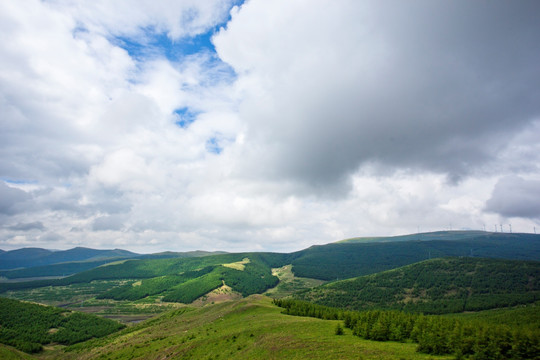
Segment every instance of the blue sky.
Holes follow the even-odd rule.
[[[540,29],[536,16],[540,7],[536,1],[479,3],[418,0],[405,4],[399,1],[251,1],[98,0],[75,6],[71,1],[0,2],[0,36],[12,40],[0,49],[0,249],[35,247],[65,249],[77,246],[126,249],[140,252],[206,250],[245,251],[291,251],[355,236],[397,235],[425,231],[469,229],[529,232],[540,227],[540,115],[537,35]]]

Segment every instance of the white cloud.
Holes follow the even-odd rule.
[[[506,218],[518,217],[540,220],[540,204],[537,202],[540,197],[540,180],[536,179],[527,179],[514,175],[509,175],[499,180],[495,186],[491,198],[486,202],[486,211],[494,212],[499,214]]]

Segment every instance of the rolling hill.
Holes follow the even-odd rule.
[[[205,306],[200,308],[186,307],[166,313],[159,317],[128,328],[104,338],[70,346],[64,349],[58,348],[43,355],[52,359],[75,359],[79,360],[96,359],[273,359],[381,359],[452,359],[448,356],[431,356],[416,352],[417,345],[410,343],[384,343],[360,339],[347,330],[343,336],[335,336],[335,329],[338,322],[292,316],[282,314],[282,310],[271,303],[271,299],[257,294],[244,299]]]
[[[540,262],[471,258],[441,258],[428,260],[388,271],[327,284],[295,295],[296,298],[328,306],[359,310],[374,309],[394,309],[435,314],[475,311],[530,303],[540,300]]]
[[[54,345],[38,356],[42,359],[146,358],[241,359],[325,359],[329,358],[424,359],[465,357],[526,359],[540,356],[538,316],[532,316],[540,297],[540,236],[525,234],[499,234],[479,232],[441,232],[411,235],[392,240],[353,240],[316,246],[292,253],[227,253],[196,257],[180,257],[175,253],[163,253],[125,259],[108,259],[100,265],[64,278],[22,282],[0,283],[0,291],[9,296],[34,301],[38,299],[108,316],[115,314],[143,314],[139,319],[145,319],[158,313],[162,315],[99,339],[68,346]],[[7,346],[0,346],[0,358],[22,358],[26,356]],[[284,298],[296,290],[310,286],[316,287],[296,294],[297,299],[309,300],[316,304]],[[273,306],[270,295],[283,300],[285,311]],[[463,320],[454,315],[421,315],[417,312],[428,314],[462,313]],[[44,266],[42,270],[69,265],[64,263]],[[521,308],[508,309],[515,304],[529,304]],[[336,336],[338,323],[344,336]],[[97,265],[101,260],[88,260],[88,264]],[[483,309],[498,309],[484,315]],[[361,313],[345,309],[369,310]],[[301,317],[312,316],[334,320]],[[268,290],[268,296],[258,295]],[[525,318],[530,324],[522,326]],[[404,342],[378,342],[389,340]]]
[[[242,253],[211,255],[202,257],[144,259],[134,258],[106,264],[64,278],[11,283],[0,283],[0,292],[49,286],[62,286],[80,283],[88,283],[95,280],[145,280],[137,290],[123,290],[105,295],[117,300],[122,296],[132,299],[137,291],[142,296],[163,295],[167,299],[173,301],[180,298],[166,295],[174,292],[178,293],[185,282],[194,288],[214,290],[222,281],[244,295],[263,292],[278,280],[271,275],[271,269],[291,265],[293,274],[298,277],[325,281],[351,278],[375,273],[411,264],[431,258],[454,256],[464,256],[526,260],[536,260],[540,258],[540,235],[473,232],[445,232],[432,235],[422,234],[423,240],[414,240],[334,243],[315,246],[293,253]],[[242,261],[245,257],[251,260],[247,267],[248,271],[242,273],[216,267],[229,263]],[[185,277],[184,272],[199,271],[210,265],[208,272],[200,272],[196,279]],[[246,281],[250,283],[247,290],[240,284]],[[242,280],[231,280],[241,274]],[[62,267],[53,269],[58,273]],[[226,282],[235,282],[234,287]],[[205,295],[199,290],[199,296]]]

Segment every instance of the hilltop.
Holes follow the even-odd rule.
[[[103,358],[114,359],[163,359],[167,358],[196,359],[338,359],[397,359],[401,358],[414,359],[450,359],[450,357],[434,357],[416,352],[417,344],[385,343],[364,340],[354,336],[349,330],[342,336],[335,336],[335,328],[338,322],[291,316],[282,314],[282,309],[272,304],[270,298],[257,295],[240,300],[210,305],[200,308],[185,307],[166,313],[159,317],[129,328],[106,338],[68,347],[66,352],[59,349],[46,355],[46,358],[55,358],[84,360]]]

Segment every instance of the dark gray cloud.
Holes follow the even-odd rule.
[[[309,9],[289,23],[285,20],[274,30],[271,22],[249,23],[249,17],[254,15],[256,6],[272,8],[271,4],[248,3],[233,20],[239,22],[245,21],[256,28],[254,33],[246,33],[240,25],[232,26],[215,38],[218,51],[245,79],[264,78],[262,89],[253,89],[258,95],[249,96],[242,106],[242,115],[250,124],[249,152],[253,153],[253,161],[246,165],[247,171],[257,170],[273,176],[293,178],[322,188],[340,181],[366,163],[375,163],[393,168],[411,168],[448,174],[450,180],[456,180],[475,172],[498,157],[510,138],[540,116],[540,68],[538,64],[540,48],[536,45],[540,27],[537,17],[540,4],[532,1],[514,2],[419,1],[407,2],[387,2],[351,3],[337,10],[330,4]],[[278,46],[284,50],[281,57],[269,53]],[[233,42],[246,41],[249,46],[239,47]],[[291,14],[284,10],[284,18]]]
[[[35,230],[44,231],[45,227],[42,222],[38,221],[34,222],[26,223],[18,223],[14,225],[8,227],[9,230],[18,231],[28,231]]]
[[[2,181],[0,181],[0,214],[12,215],[19,212],[23,210],[24,202],[31,197],[25,192],[19,189],[11,187],[7,185]]]
[[[509,176],[502,179],[496,184],[491,197],[486,203],[486,211],[497,213],[505,217],[518,217],[534,219],[540,219],[540,188],[540,180],[526,180],[518,176]]]

